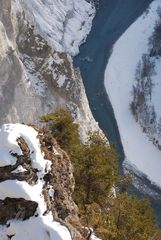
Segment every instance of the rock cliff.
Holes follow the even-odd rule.
[[[37,1],[9,0],[2,0],[0,3],[0,107],[1,111],[0,116],[0,123],[11,122],[23,122],[28,123],[37,122],[40,115],[50,112],[60,107],[68,108],[82,127],[82,134],[85,134],[87,129],[96,129],[97,125],[94,120],[90,111],[79,71],[73,68],[71,55],[78,53],[78,47],[85,39],[90,29],[95,12],[94,6],[91,2],[71,0],[70,1],[60,0]]]

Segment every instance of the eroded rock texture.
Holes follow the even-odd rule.
[[[74,116],[76,121],[80,123],[82,135],[88,130],[93,129],[97,129],[97,125],[94,120],[90,111],[79,71],[74,69],[70,55],[64,51],[66,51],[64,40],[60,40],[58,36],[63,32],[70,37],[69,25],[76,21],[78,26],[80,23],[79,31],[84,31],[84,33],[81,32],[82,40],[78,41],[77,46],[81,43],[89,31],[89,19],[93,19],[94,11],[92,5],[84,1],[84,6],[81,1],[72,0],[68,2],[61,0],[54,3],[48,0],[44,4],[44,1],[36,2],[38,1],[8,0],[1,0],[0,3],[0,110],[0,124],[8,122],[38,123],[39,116],[50,112],[60,107],[68,108]],[[76,39],[73,32],[79,30],[71,26],[71,38]],[[68,42],[71,44],[77,43],[74,39]],[[52,30],[46,27],[52,24]],[[64,34],[60,39],[66,39]],[[64,7],[63,13],[61,15],[62,7]],[[79,11],[75,11],[78,7]],[[42,18],[44,22],[41,24]],[[52,32],[49,34],[49,29]],[[71,39],[68,36],[67,40]]]
[[[21,151],[21,155],[11,149],[9,153],[15,160],[15,164],[1,164],[0,170],[0,191],[2,191],[0,195],[0,225],[5,225],[6,228],[10,228],[11,221],[15,219],[16,220],[24,221],[34,217],[37,218],[39,215],[38,207],[41,211],[38,199],[34,201],[27,195],[29,192],[24,187],[18,188],[21,186],[18,182],[22,182],[22,186],[27,187],[24,183],[25,182],[30,186],[35,187],[35,195],[38,182],[42,181],[43,183],[41,191],[41,196],[46,205],[46,209],[43,213],[43,217],[51,213],[54,221],[57,221],[68,228],[71,234],[72,240],[87,239],[89,232],[81,224],[78,215],[78,209],[72,198],[72,196],[74,189],[75,183],[73,175],[73,168],[68,156],[58,145],[56,141],[49,132],[36,128],[34,125],[33,128],[37,131],[38,135],[37,136],[38,140],[44,160],[52,163],[49,171],[46,168],[44,174],[34,166],[34,160],[37,154],[36,150],[31,150],[31,142],[21,136],[16,139],[17,143]],[[5,190],[5,185],[1,186],[1,185],[7,181],[13,181],[12,184],[15,189],[12,189],[12,193],[9,192],[9,186],[12,182],[8,182],[7,188]],[[22,198],[19,191],[22,191],[23,195]],[[14,195],[18,197],[10,197]],[[35,160],[39,162],[39,159]],[[27,196],[27,200],[24,196]],[[36,154],[34,158],[34,154]]]

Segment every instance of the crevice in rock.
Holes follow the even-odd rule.
[[[8,220],[15,219],[19,219],[24,220],[28,219],[32,216],[33,216],[38,206],[37,202],[26,200],[22,198],[16,199],[18,198],[10,198],[8,197],[3,200],[0,200],[0,210],[1,208],[0,215],[0,224],[6,224]]]

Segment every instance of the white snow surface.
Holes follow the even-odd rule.
[[[0,183],[0,199],[2,200],[7,197],[14,198],[23,198],[29,200],[36,201],[38,204],[37,212],[38,216],[34,216],[29,219],[24,221],[16,220],[10,220],[9,222],[10,226],[8,227],[0,225],[0,240],[8,240],[7,235],[14,235],[11,240],[33,240],[37,239],[42,240],[71,240],[70,234],[66,227],[62,226],[59,222],[53,221],[53,217],[51,213],[43,215],[47,208],[44,199],[42,192],[44,182],[42,177],[50,170],[51,162],[48,160],[44,159],[43,155],[41,151],[39,141],[37,137],[38,133],[31,127],[21,124],[4,124],[0,130],[0,166],[12,165],[16,163],[16,159],[12,158],[10,153],[22,154],[21,150],[17,143],[16,139],[22,137],[29,147],[32,167],[38,169],[38,180],[36,184],[32,186],[25,181],[11,180],[7,180]],[[54,196],[54,190],[52,190],[52,196]]]
[[[132,99],[132,87],[134,83],[135,77],[135,73],[137,65],[139,61],[144,53],[148,52],[148,39],[152,34],[157,17],[158,17],[156,11],[159,5],[161,6],[161,0],[155,0],[150,6],[149,11],[147,12],[132,24],[129,28],[120,38],[116,43],[113,48],[113,52],[109,60],[105,73],[105,86],[114,110],[115,115],[120,133],[121,138],[126,158],[129,164],[133,165],[137,169],[146,175],[153,182],[161,186],[161,153],[149,140],[147,136],[143,133],[141,128],[136,122],[130,111],[129,105]],[[156,88],[153,90],[156,91]]]
[[[97,237],[93,234],[92,233],[91,240],[101,240],[101,239]]]
[[[93,4],[88,2],[85,0],[25,0],[14,0],[14,1],[18,7],[20,2],[23,7],[21,11],[24,10],[28,20],[32,24],[34,23],[39,31],[47,40],[56,50],[61,51],[65,51],[72,55],[76,55],[79,51],[79,47],[85,40],[87,36],[91,29],[93,19],[95,15],[95,8]],[[20,9],[20,8],[16,10],[20,11]]]
[[[13,173],[17,173],[26,172],[27,170],[20,165],[16,168],[16,169],[11,172]]]

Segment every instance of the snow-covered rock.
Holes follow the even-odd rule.
[[[124,150],[127,162],[135,167],[132,169],[136,169],[148,176],[151,181],[161,186],[161,151],[155,147],[149,137],[135,120],[130,109],[130,104],[133,99],[133,86],[136,85],[136,69],[138,68],[138,64],[144,54],[149,53],[149,38],[151,37],[155,24],[158,19],[157,9],[161,4],[161,0],[155,0],[150,6],[146,13],[137,20],[119,39],[114,46],[112,54],[107,66],[105,74],[105,86],[114,110],[115,115],[118,125]],[[160,117],[160,59],[155,59],[157,62],[154,70],[156,74],[152,73],[152,100],[155,104],[156,114]],[[148,118],[151,118],[150,114]]]
[[[53,221],[53,217],[51,212],[47,212],[47,205],[44,198],[43,191],[45,183],[44,176],[50,172],[51,168],[51,161],[45,159],[41,151],[39,139],[37,137],[38,133],[31,127],[19,124],[6,124],[1,128],[0,135],[0,146],[1,150],[0,154],[3,160],[2,162],[0,159],[1,173],[3,167],[15,166],[18,159],[16,156],[23,156],[24,152],[21,148],[22,140],[23,139],[29,150],[29,155],[31,163],[31,168],[33,168],[37,177],[37,181],[33,182],[32,185],[25,181],[21,181],[17,179],[11,179],[14,175],[13,171],[10,175],[9,179],[0,182],[0,200],[4,200],[7,198],[11,200],[13,199],[17,200],[24,199],[27,201],[37,202],[37,207],[34,213],[29,219],[25,219],[25,208],[20,207],[20,202],[14,219],[8,219],[5,225],[0,225],[0,236],[1,240],[6,240],[12,237],[12,239],[17,240],[51,239],[60,240],[71,240],[71,236],[67,228],[59,223],[60,222]],[[25,167],[25,162],[20,163]],[[1,212],[0,217],[2,221],[2,210]],[[15,161],[12,161],[14,157]]]
[[[73,168],[67,154],[62,150],[61,150],[56,141],[50,134],[40,129],[22,124],[4,124],[0,130],[0,210],[0,240],[6,240],[10,239],[15,240],[33,240],[37,239],[42,240],[83,240],[87,239],[88,233],[88,229],[85,229],[81,224],[78,215],[78,209],[72,199],[75,181],[73,175]]]
[[[26,17],[30,24],[36,26],[36,28],[41,34],[48,41],[50,45],[54,47],[55,50],[68,52],[69,54],[74,55],[79,52],[79,47],[85,40],[90,30],[92,25],[92,21],[95,14],[95,8],[93,3],[85,0],[45,0],[47,1],[41,0],[38,1],[34,0],[27,0],[29,1],[21,0],[14,0],[15,8],[17,5],[18,15],[20,11],[24,11]]]

